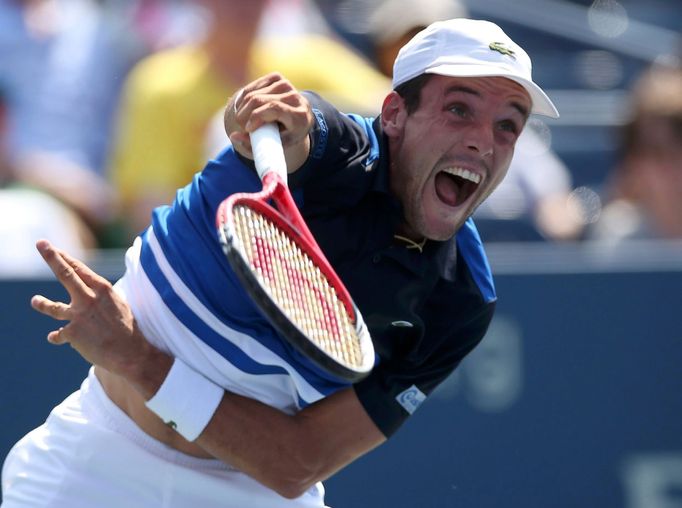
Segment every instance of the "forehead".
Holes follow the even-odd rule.
[[[510,103],[514,102],[518,103],[528,110],[531,108],[531,99],[525,88],[518,83],[505,77],[494,76],[488,77],[452,77],[448,76],[434,75],[427,84],[426,89],[431,84],[431,92],[440,91],[441,96],[457,93],[469,93],[486,100],[493,99],[502,103]]]

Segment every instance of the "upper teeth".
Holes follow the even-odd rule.
[[[456,167],[454,168],[446,168],[444,171],[449,174],[460,177],[466,180],[473,182],[477,184],[482,180],[480,175],[463,168]]]

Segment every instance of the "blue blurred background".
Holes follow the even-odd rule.
[[[409,506],[515,507],[519,506],[665,508],[682,507],[682,340],[679,290],[682,276],[682,204],[682,136],[661,145],[678,151],[666,158],[668,181],[660,184],[641,177],[624,182],[625,167],[633,174],[622,135],[638,110],[635,91],[643,74],[660,66],[680,72],[682,5],[678,0],[513,0],[480,0],[458,3],[442,0],[462,15],[495,21],[533,57],[535,80],[547,91],[563,115],[558,120],[530,119],[531,139],[518,149],[517,172],[476,216],[496,275],[499,309],[487,337],[392,440],[327,481],[327,502],[332,507]],[[142,120],[154,117],[144,108],[154,102],[134,77],[152,57],[188,45],[201,45],[222,13],[212,0],[42,0],[31,2],[0,0],[0,339],[4,345],[0,360],[0,458],[24,434],[44,420],[51,407],[77,388],[89,367],[71,349],[50,347],[44,340],[53,323],[31,311],[28,300],[35,293],[63,299],[67,296],[44,267],[32,245],[44,236],[84,259],[113,281],[122,273],[124,249],[147,218],[149,208],[170,200],[176,186],[165,180],[140,180],[120,160],[149,161],[144,137],[163,138]],[[323,36],[353,56],[350,75],[365,92],[341,93],[355,85],[351,81],[315,81],[326,69],[315,54],[281,63],[310,69],[299,78],[347,109],[371,115],[390,83],[374,68],[379,24],[374,13],[383,2],[356,0],[270,0],[259,22],[259,37],[290,41],[301,35]],[[227,142],[212,115],[251,71],[240,69],[217,95],[220,102],[205,114],[195,151],[203,161]],[[139,140],[127,139],[123,131],[139,133]],[[644,199],[641,195],[652,195],[658,209]],[[425,12],[431,3],[414,1]],[[148,166],[131,167],[143,176]],[[189,163],[192,172],[201,169],[201,163]],[[655,195],[656,184],[668,191]]]

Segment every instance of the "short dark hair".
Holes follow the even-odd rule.
[[[420,104],[421,91],[433,75],[431,74],[424,73],[401,84],[394,89],[404,100],[408,114],[412,113],[418,109]]]

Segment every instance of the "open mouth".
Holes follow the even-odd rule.
[[[455,207],[461,205],[475,192],[481,180],[481,176],[468,170],[457,167],[451,167],[439,172],[435,178],[435,190],[438,197],[442,202],[449,206]]]

